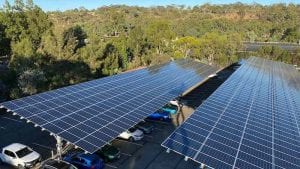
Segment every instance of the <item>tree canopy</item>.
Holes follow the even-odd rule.
[[[12,5],[6,0],[0,11],[0,56],[6,56],[7,61],[1,63],[8,69],[0,69],[0,90],[5,90],[1,96],[7,99],[20,97],[100,77],[111,75],[134,68],[151,65],[171,60],[190,57],[206,63],[222,67],[236,61],[240,57],[249,55],[238,52],[243,49],[243,41],[272,41],[298,43],[300,39],[300,6],[292,4],[276,4],[269,6],[265,6],[257,4],[248,5],[240,3],[225,5],[213,5],[207,4],[191,7],[179,6],[151,7],[109,6],[101,7],[94,10],[88,10],[83,8],[65,11],[59,11],[45,12],[31,1],[16,0]],[[295,64],[299,64],[299,50],[293,53],[274,47],[263,47],[256,54],[260,56]]]

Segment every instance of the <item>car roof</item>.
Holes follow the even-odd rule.
[[[15,152],[20,150],[28,146],[18,143],[13,143],[3,148],[4,149],[9,150]]]
[[[159,110],[155,112],[155,113],[163,115],[169,115],[170,113],[169,112],[165,111],[162,109]]]
[[[77,154],[77,157],[84,158],[86,160],[90,161],[99,160],[98,156],[94,154],[90,154],[81,153]]]

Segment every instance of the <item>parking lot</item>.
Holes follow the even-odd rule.
[[[160,145],[175,129],[178,126],[190,116],[198,106],[218,88],[234,71],[234,66],[220,71],[217,76],[210,79],[198,87],[194,89],[182,98],[182,102],[186,104],[180,108],[177,114],[172,116],[172,120],[168,122],[147,120],[147,122],[152,124],[154,127],[154,131],[150,134],[145,134],[144,138],[140,141],[135,142],[119,139],[115,139],[112,143],[115,147],[119,148],[121,152],[121,157],[117,161],[106,163],[106,169],[194,169],[199,168],[199,164],[191,160],[185,161],[183,156],[173,152],[167,153],[165,148]],[[52,153],[55,153],[56,147],[56,139],[46,131],[42,131],[40,127],[36,127],[31,123],[26,123],[26,120],[22,120],[17,116],[13,116],[12,113],[1,110],[0,117],[0,147],[3,147],[12,143],[18,142],[29,146],[42,155],[43,160],[51,157]],[[0,165],[0,169],[12,169],[12,167],[5,165]]]
[[[41,131],[41,129],[36,127],[31,123],[26,123],[26,120],[22,120],[17,116],[13,116],[12,113],[1,110],[0,117],[0,148],[1,148],[8,145],[12,143],[19,143],[27,145],[31,147],[36,151],[40,153],[43,159],[46,159],[52,156],[51,150],[54,154],[55,153],[56,147],[56,141],[49,133],[45,131]],[[11,169],[12,167],[5,165],[0,165],[0,169]]]
[[[166,153],[166,150],[160,144],[173,132],[176,127],[173,122],[156,121],[148,120],[146,121],[154,126],[154,131],[150,134],[145,135],[141,141],[133,142],[121,139],[115,139],[112,143],[115,147],[119,148],[121,152],[121,158],[114,162],[106,163],[105,169],[177,169],[183,169],[190,168],[188,169],[199,168],[198,164],[192,161],[185,162],[181,155],[174,153],[175,152]],[[6,112],[1,114],[0,123],[0,134],[1,138],[0,145],[2,147],[14,142],[18,142],[29,146],[42,155],[43,159],[51,158],[51,151],[55,152],[56,140],[47,131],[43,131],[39,128],[35,128],[34,125],[18,118],[18,117]],[[191,114],[194,111],[188,107],[184,106],[181,111],[187,115]],[[13,169],[13,167],[6,165],[0,165],[0,169]],[[176,115],[172,119],[176,121]],[[179,111],[178,115],[182,113]],[[170,161],[174,161],[171,164]]]
[[[183,157],[175,153],[166,153],[166,150],[160,145],[164,140],[166,138],[174,131],[175,127],[172,123],[151,121],[147,121],[155,126],[154,131],[150,134],[145,136],[142,141],[134,142],[130,142],[125,140],[117,139],[112,142],[112,144],[120,149],[122,153],[121,159],[115,162],[106,164],[107,169],[119,168],[117,169],[175,169],[198,168],[198,165],[196,163],[186,162],[183,159]],[[169,162],[172,161],[172,163]]]

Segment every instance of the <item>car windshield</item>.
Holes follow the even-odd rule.
[[[17,156],[20,158],[21,158],[33,152],[32,150],[31,150],[27,147],[24,148],[16,152]]]
[[[108,145],[106,145],[101,149],[104,151],[106,151],[110,149],[112,147]]]
[[[58,169],[76,169],[73,165],[66,163],[62,161],[53,161],[53,163],[48,165]]]
[[[92,158],[90,162],[91,164],[92,165],[96,165],[97,164],[99,159],[93,158],[93,160]]]
[[[134,128],[130,128],[128,131],[132,133],[133,131],[134,133],[136,129]]]
[[[177,106],[171,104],[167,104],[164,108],[177,109]]]

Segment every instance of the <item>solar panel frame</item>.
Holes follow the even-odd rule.
[[[0,104],[9,110],[29,120],[44,129],[72,143],[88,152],[93,153],[124,131],[133,126],[153,112],[160,108],[170,100],[181,94],[189,88],[204,80],[211,74],[215,73],[218,70],[214,67],[190,60],[180,60],[131,72],[86,82],[23,98],[12,101],[1,103]]]
[[[191,159],[199,163],[203,163],[214,168],[300,168],[300,137],[299,122],[300,89],[300,77],[298,72],[290,65],[253,57],[250,58],[219,87],[195,112],[162,143],[163,147],[170,149]],[[191,132],[203,138],[198,139],[190,143]],[[181,135],[183,137],[173,139],[177,135]],[[185,149],[180,148],[184,145]]]

